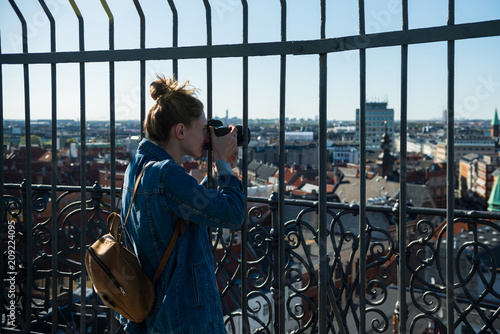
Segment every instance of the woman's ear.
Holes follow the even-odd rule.
[[[183,138],[184,137],[184,133],[185,129],[184,124],[180,123],[178,123],[175,127],[175,136],[179,139]]]

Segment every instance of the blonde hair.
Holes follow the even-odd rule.
[[[197,90],[189,84],[188,80],[183,85],[170,78],[167,78],[162,75],[157,75],[158,80],[151,83],[150,88],[150,93],[155,102],[149,111],[143,125],[148,138],[157,142],[162,143],[168,142],[170,131],[176,124],[181,123],[189,127],[193,121],[199,118],[203,112],[203,104],[194,96]]]

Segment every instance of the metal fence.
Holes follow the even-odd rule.
[[[342,332],[391,332],[394,326],[399,332],[421,333],[431,323],[438,332],[470,331],[499,333],[500,293],[495,286],[497,265],[488,246],[481,242],[479,229],[500,230],[498,224],[490,222],[500,217],[492,213],[456,211],[454,207],[454,166],[450,163],[447,168],[447,210],[404,207],[368,206],[366,195],[366,116],[366,50],[394,45],[401,48],[401,126],[400,203],[406,203],[406,155],[408,88],[408,46],[421,43],[448,42],[448,157],[454,157],[454,124],[455,40],[500,36],[500,20],[455,25],[453,0],[448,2],[448,21],[446,26],[418,29],[408,29],[408,1],[402,1],[402,26],[400,31],[366,34],[365,1],[359,0],[359,34],[326,39],[326,0],[321,1],[320,40],[291,41],[287,39],[287,1],[281,0],[281,41],[249,44],[248,2],[241,0],[242,43],[226,45],[212,45],[212,2],[203,1],[206,12],[206,45],[178,47],[178,15],[175,1],[168,0],[172,19],[172,47],[145,48],[145,16],[138,0],[133,1],[140,20],[140,49],[114,50],[114,17],[105,0],[101,4],[109,19],[109,50],[85,51],[84,18],[74,0],[69,1],[78,20],[79,32],[79,51],[56,51],[56,22],[45,0],[38,1],[50,23],[51,52],[29,52],[27,23],[15,0],[8,1],[17,15],[22,29],[22,53],[10,54],[0,52],[0,91],[3,91],[2,69],[9,64],[22,65],[24,78],[25,134],[31,134],[30,67],[36,64],[51,64],[52,142],[57,140],[57,66],[66,63],[79,64],[81,145],[80,164],[81,181],[86,178],[86,65],[92,63],[108,63],[111,164],[111,188],[102,189],[98,186],[65,187],[57,184],[57,146],[52,144],[52,185],[35,185],[29,172],[23,184],[5,184],[2,171],[3,220],[2,249],[2,331],[7,333],[24,332],[115,332],[116,326],[109,311],[100,304],[97,296],[85,288],[87,277],[84,265],[85,247],[105,229],[105,216],[114,209],[116,196],[115,63],[137,60],[140,64],[141,124],[146,114],[146,61],[171,60],[174,77],[178,72],[178,59],[206,59],[207,117],[212,117],[213,58],[241,58],[243,83],[242,102],[244,132],[248,126],[249,83],[249,58],[259,56],[280,56],[279,123],[279,174],[278,191],[270,199],[248,198],[252,202],[269,205],[273,223],[267,227],[255,223],[263,212],[257,206],[249,211],[248,222],[237,234],[227,238],[224,231],[214,231],[213,247],[216,272],[228,329],[231,333],[246,332],[284,333],[290,331],[313,333]],[[327,150],[327,55],[350,50],[359,51],[360,125],[360,203],[354,206],[327,202],[326,180]],[[319,64],[318,145],[319,186],[318,201],[297,201],[284,199],[286,80],[287,58],[293,56],[316,55]],[[409,215],[446,217],[448,225],[438,232],[429,219],[419,219],[414,232],[417,237],[407,244],[407,224],[398,224],[397,234],[393,234],[370,223],[370,213],[382,213],[399,222],[406,222]],[[472,236],[470,241],[457,248],[454,232],[461,223]],[[26,170],[31,171],[31,137],[26,135]],[[384,284],[384,278],[396,271],[399,284],[395,289]],[[353,218],[357,223],[357,230],[364,233],[354,233],[346,227]],[[294,219],[285,221],[286,214],[294,208],[299,211]],[[242,164],[248,166],[248,149],[244,146]],[[0,94],[0,115],[4,115],[3,94]],[[249,170],[242,168],[245,189]],[[41,213],[47,215],[44,221],[34,221]],[[239,239],[240,250],[233,244],[234,237]],[[63,204],[66,197],[71,199],[70,204]],[[389,267],[395,258],[397,267]],[[2,154],[0,165],[6,165]],[[486,260],[479,255],[488,254]]]

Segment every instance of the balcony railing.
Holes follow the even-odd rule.
[[[326,39],[326,0],[320,0],[321,21],[319,40],[287,41],[287,1],[281,0],[281,41],[249,44],[248,4],[246,0],[239,2],[242,15],[242,44],[212,45],[212,2],[203,0],[206,13],[206,45],[178,47],[178,15],[175,1],[168,0],[172,21],[172,46],[146,49],[145,38],[146,17],[138,0],[133,0],[140,22],[140,49],[115,50],[113,14],[105,0],[101,4],[109,20],[109,50],[85,51],[84,18],[74,0],[68,0],[78,20],[79,37],[78,51],[56,51],[56,21],[47,2],[39,0],[40,7],[50,24],[50,52],[28,52],[29,33],[25,17],[14,0],[8,0],[21,25],[22,53],[3,53],[0,46],[0,114],[4,120],[3,71],[8,65],[23,65],[25,132],[31,134],[31,120],[30,68],[36,64],[50,65],[52,138],[51,185],[37,185],[29,172],[22,184],[4,184],[4,156],[0,157],[3,204],[0,213],[3,218],[1,250],[2,308],[2,331],[6,333],[116,332],[116,322],[91,289],[83,263],[86,246],[105,231],[105,218],[116,207],[116,63],[139,61],[141,124],[146,114],[146,61],[171,60],[173,76],[178,76],[178,60],[206,59],[207,97],[207,117],[212,118],[213,58],[240,58],[242,66],[242,115],[244,130],[248,127],[249,93],[249,58],[259,56],[280,56],[279,113],[279,189],[269,198],[249,197],[248,202],[252,204],[247,221],[239,232],[212,231],[212,243],[217,277],[228,331],[234,333],[284,333],[292,331],[310,333],[386,333],[459,332],[498,333],[500,326],[500,290],[497,279],[498,267],[493,248],[481,238],[486,234],[500,233],[500,214],[454,210],[454,164],[447,166],[447,209],[426,209],[403,205],[373,206],[367,204],[366,181],[366,64],[368,49],[395,46],[401,48],[401,154],[399,203],[407,203],[406,156],[408,89],[408,45],[446,41],[448,58],[447,116],[449,161],[453,161],[455,54],[455,40],[500,36],[500,20],[461,24],[454,24],[454,0],[449,1],[447,26],[408,29],[408,0],[402,0],[402,27],[400,31],[366,34],[365,1],[359,0],[359,34]],[[109,81],[111,187],[92,186],[68,187],[57,184],[58,67],[67,63],[79,64],[80,120],[80,180],[86,180],[87,109],[86,104],[86,64],[106,63],[110,71],[100,79]],[[359,206],[328,202],[326,189],[327,141],[327,58],[330,53],[359,51],[360,95],[360,191]],[[287,58],[316,55],[319,63],[318,144],[319,188],[317,201],[286,200],[284,193]],[[242,158],[244,189],[248,184],[248,147],[244,145]],[[31,138],[26,135],[26,171],[32,171]],[[378,223],[377,214],[394,223],[394,230]],[[448,223],[437,226],[435,219]]]
[[[378,214],[389,220],[399,221],[399,206],[367,206],[365,236],[367,246],[364,255],[360,256],[360,235],[356,230],[360,206],[335,203],[327,203],[328,224],[326,236],[320,236],[318,229],[318,202],[302,200],[284,200],[289,220],[281,223],[278,212],[278,194],[274,193],[270,198],[250,197],[249,201],[255,204],[249,211],[247,227],[230,233],[222,230],[212,231],[212,246],[218,282],[228,331],[236,333],[244,328],[266,332],[315,332],[320,328],[319,312],[325,312],[327,331],[353,333],[363,330],[384,333],[392,332],[400,320],[397,291],[402,285],[407,297],[407,323],[403,326],[413,333],[423,333],[431,324],[440,332],[447,332],[446,318],[446,237],[447,227],[437,231],[433,219],[446,217],[446,210],[408,207],[409,233],[405,256],[407,280],[399,285],[397,275],[400,271],[397,233],[375,221]],[[45,333],[57,328],[72,332],[84,327],[86,332],[104,333],[114,329],[115,324],[110,310],[103,306],[88,281],[82,278],[82,257],[86,247],[106,231],[106,218],[110,211],[110,188],[103,189],[97,184],[87,188],[86,203],[82,206],[79,200],[81,188],[77,187],[58,187],[56,225],[52,219],[51,186],[32,185],[31,201],[27,201],[26,193],[27,185],[5,184],[5,190],[20,196],[4,195],[6,233],[4,243],[4,308],[3,329],[7,332],[27,331]],[[498,327],[499,284],[496,278],[498,268],[491,248],[483,241],[485,234],[500,235],[500,226],[490,220],[499,219],[499,215],[488,212],[467,212],[456,210],[455,226],[461,229],[453,248],[455,300],[452,304],[456,314],[455,327],[480,332],[495,332]],[[326,282],[328,302],[326,310],[318,309],[320,266],[323,261],[327,264]],[[365,258],[365,308],[360,308],[360,258]],[[29,234],[24,221],[27,203],[31,202],[32,216],[37,218]],[[246,301],[243,305],[242,280],[246,277]],[[325,255],[321,259],[319,247],[323,243],[327,245]],[[361,313],[369,320],[364,327],[360,321]]]

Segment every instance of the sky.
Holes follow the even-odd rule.
[[[478,39],[456,41],[455,68],[455,119],[492,119],[496,108],[500,106],[500,36]],[[408,66],[408,119],[429,120],[442,118],[447,105],[447,42],[409,45]],[[350,51],[327,54],[327,119],[332,120],[354,120],[359,103],[359,51]],[[317,119],[319,111],[319,55],[294,56],[287,56],[285,109],[287,118]],[[367,101],[386,102],[395,112],[395,120],[400,119],[401,47],[367,49]],[[279,118],[280,56],[249,57],[249,118]],[[237,58],[213,59],[213,115],[220,117],[242,117],[242,58]],[[116,65],[116,120],[140,119],[140,62],[120,62]],[[288,0],[287,5],[287,41],[320,39],[320,0]],[[85,67],[86,83],[86,119],[91,120],[109,120],[109,63],[87,63]],[[240,0],[211,0],[213,45],[242,43],[242,10]],[[249,43],[280,41],[280,0],[249,0]],[[172,46],[172,16],[167,0],[141,0],[146,20],[146,48]],[[57,64],[57,110],[59,119],[80,119],[79,64]],[[176,0],[179,19],[179,46],[206,45],[205,7],[202,0]],[[115,20],[115,50],[140,48],[140,22],[133,1],[107,0]],[[85,36],[85,50],[108,50],[108,18],[99,0],[75,0],[84,18]],[[357,35],[358,31],[358,0],[327,0],[326,38]],[[50,25],[37,0],[17,0],[18,5],[28,24],[28,52],[50,52]],[[397,0],[369,0],[365,2],[366,33],[374,33],[401,30],[401,2]],[[32,120],[51,119],[50,64],[30,65],[30,107]],[[78,21],[68,0],[46,0],[56,22],[57,51],[78,51]],[[4,119],[24,119],[23,65],[2,65]],[[447,25],[447,0],[409,0],[409,28],[413,29]],[[500,19],[500,0],[456,0],[456,24]],[[1,53],[22,53],[20,21],[7,0],[1,0],[0,5]],[[179,81],[188,81],[199,90],[198,97],[206,105],[207,95],[206,60],[179,60]],[[148,61],[146,65],[146,84],[153,82],[157,73],[172,76],[172,61]],[[146,111],[153,104],[147,87]]]

